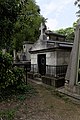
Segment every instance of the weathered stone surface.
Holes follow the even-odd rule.
[[[49,85],[53,86],[57,88],[63,86],[64,86],[65,81],[64,78],[65,77],[60,77],[58,78],[46,76],[42,76],[42,82]]]
[[[80,85],[79,74],[79,70],[80,64],[79,66],[80,52],[80,20],[76,28],[75,33],[74,45],[73,46],[70,58],[70,60],[67,71],[65,78],[66,80],[65,86],[65,90],[66,90],[72,93],[73,95],[75,93],[80,95]]]
[[[52,33],[54,32],[47,34],[46,35],[45,27],[41,25],[41,34],[39,38],[34,44],[30,50],[29,52],[31,53],[31,63],[33,66],[34,67],[36,66],[36,69],[34,68],[33,68],[30,70],[34,71],[32,70],[35,69],[36,71],[34,72],[39,72],[41,74],[40,70],[41,71],[42,71],[46,74],[48,75],[49,74],[51,75],[56,74],[56,70],[53,69],[56,69],[56,66],[63,65],[68,65],[70,54],[73,44],[74,43],[71,43],[64,41],[57,39],[58,37],[64,39],[62,38],[66,38],[63,36],[58,34]],[[41,62],[44,57],[43,57],[45,54],[45,62],[44,67],[43,67]],[[52,39],[52,37],[49,36],[54,36],[56,40]],[[46,36],[47,36],[48,34],[49,38],[48,40]],[[44,37],[45,35],[45,39]],[[40,56],[42,57],[39,57]]]
[[[70,59],[70,60],[67,71],[65,79],[66,79],[66,82],[68,79],[69,82],[69,84],[68,82],[69,86],[74,86],[75,85],[77,81],[78,69],[78,59],[79,49],[80,35],[80,26],[77,26],[75,34],[75,38],[74,43],[71,54]]]

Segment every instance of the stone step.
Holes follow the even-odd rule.
[[[34,77],[34,81],[35,80],[42,82],[42,78]]]
[[[28,81],[30,81],[37,84],[42,85],[43,84],[42,81],[39,81],[28,78]]]

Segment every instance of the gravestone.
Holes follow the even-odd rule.
[[[16,60],[16,50],[14,48],[13,53],[13,57],[15,63]]]
[[[79,81],[79,65],[80,51],[80,21],[79,21],[76,27],[75,33],[75,37],[73,46],[72,51],[70,56],[70,60],[67,71],[65,78],[66,82],[65,80],[65,88],[70,91],[76,93],[80,94],[80,90],[79,83],[80,79]]]

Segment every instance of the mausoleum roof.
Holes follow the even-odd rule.
[[[53,50],[60,49],[64,49],[62,48],[68,49],[72,49],[73,43],[72,43],[65,41],[65,37],[67,37],[65,35],[61,35],[57,33],[55,33],[49,30],[44,30],[44,26],[42,23],[40,29],[41,30],[41,34],[38,40],[33,44],[32,49],[31,47],[29,51],[30,53],[37,52],[42,51],[40,52],[44,51],[42,52],[47,51],[49,51],[55,49]]]
[[[66,38],[66,36],[61,34],[59,34],[53,31],[47,30],[45,33],[45,34],[50,36],[51,35],[55,36],[62,37]]]
[[[29,51],[30,53],[42,51],[40,52],[44,51],[42,52],[47,51],[52,51],[58,49],[68,49],[66,50],[72,49],[73,43],[68,42],[64,41],[64,42],[59,41],[47,40],[43,41],[45,40],[43,40],[39,42],[33,45],[33,46]]]

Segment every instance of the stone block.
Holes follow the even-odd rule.
[[[64,77],[57,78],[53,77],[46,76],[42,76],[42,82],[49,85],[53,86],[57,88],[58,87],[64,86],[65,81]]]
[[[32,72],[28,72],[27,75],[28,78],[33,79],[34,78],[34,74]]]

